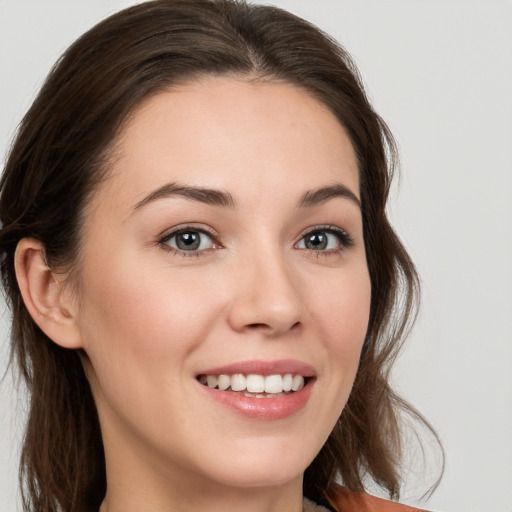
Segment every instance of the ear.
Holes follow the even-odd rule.
[[[63,282],[63,276],[52,272],[47,264],[43,245],[40,241],[30,238],[23,238],[18,244],[15,254],[15,272],[23,300],[32,318],[43,332],[56,343],[65,348],[75,349],[82,348],[82,341],[76,318],[76,310],[69,291]]]

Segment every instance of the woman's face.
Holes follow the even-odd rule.
[[[367,326],[370,301],[370,284],[364,249],[357,163],[351,143],[335,117],[318,100],[288,84],[250,84],[225,78],[211,78],[149,98],[131,117],[119,138],[110,175],[98,188],[85,213],[81,251],[81,284],[77,323],[87,358],[85,364],[100,415],[108,466],[161,478],[185,485],[192,480],[240,487],[274,485],[298,481],[327,438],[347,400],[354,379]],[[212,389],[217,379],[221,388],[231,385],[240,391]]]

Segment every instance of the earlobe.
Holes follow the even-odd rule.
[[[18,244],[15,255],[15,270],[18,284],[24,303],[32,318],[43,332],[56,343],[65,348],[75,349],[82,348],[81,338],[75,316],[75,312],[69,297],[61,280],[49,267],[46,261],[44,247],[40,241],[30,238],[23,238]]]

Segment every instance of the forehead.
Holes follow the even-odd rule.
[[[353,147],[343,127],[331,111],[305,91],[287,83],[249,82],[225,78],[209,78],[159,93],[145,100],[129,117],[118,139],[110,178],[100,193],[114,194],[117,201],[124,199],[133,205],[152,189],[172,180],[200,186],[230,189],[244,189],[245,193],[260,194],[270,190],[299,195],[301,191],[340,181],[359,196],[358,168]]]

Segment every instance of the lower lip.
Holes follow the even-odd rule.
[[[310,379],[306,385],[300,390],[281,397],[267,398],[255,398],[247,397],[240,393],[229,391],[222,391],[200,384],[204,391],[209,397],[228,408],[239,414],[252,419],[271,420],[283,419],[294,414],[303,408],[306,404],[311,394],[312,388],[314,384],[314,379]]]

